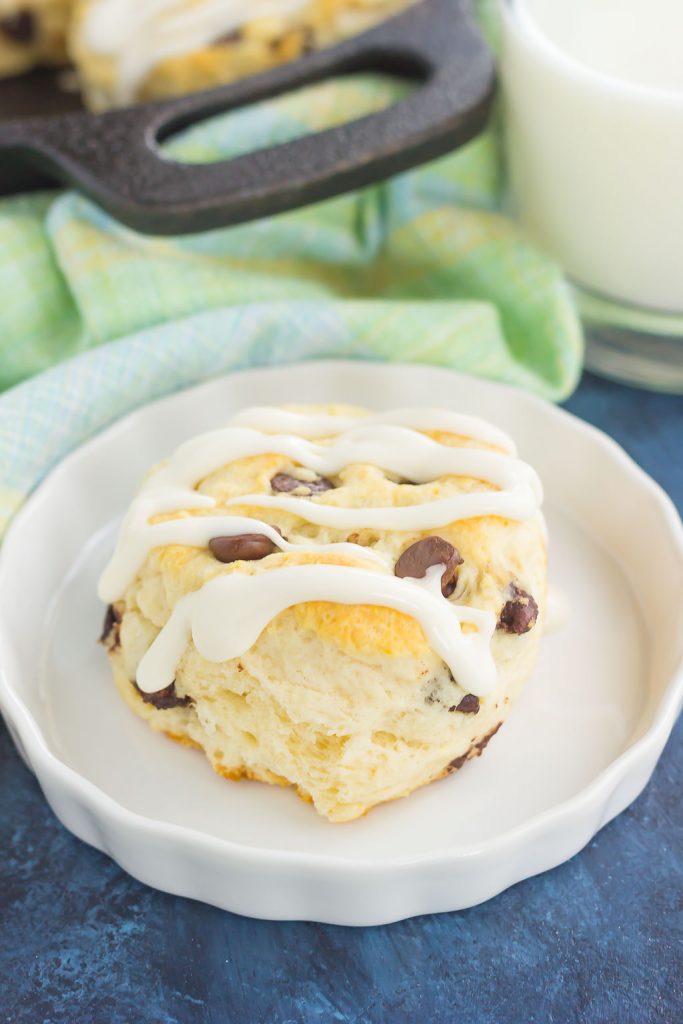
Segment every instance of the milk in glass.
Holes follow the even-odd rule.
[[[519,217],[539,243],[555,255],[576,282],[595,293],[641,307],[671,313],[683,313],[683,0],[501,0],[504,26],[501,65],[506,114],[506,129],[512,194]]]

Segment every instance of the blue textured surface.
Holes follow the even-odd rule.
[[[679,723],[647,790],[633,806],[601,832],[586,850],[555,871],[520,884],[488,903],[466,912],[420,918],[381,928],[357,930],[311,924],[256,922],[153,891],[128,877],[106,857],[75,840],[57,823],[3,730],[0,736],[0,1021],[15,1024],[302,1024],[321,1022],[409,1024],[574,1024],[601,1022],[679,1024],[683,1019],[683,816],[681,801],[683,725]],[[568,407],[608,431],[652,474],[683,509],[683,399],[650,395],[587,377]]]

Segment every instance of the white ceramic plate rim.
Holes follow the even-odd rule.
[[[447,865],[485,856],[502,854],[551,832],[562,819],[570,825],[591,809],[599,811],[637,765],[647,766],[640,793],[672,729],[683,702],[683,657],[679,660],[647,731],[577,794],[522,824],[486,841],[454,850],[383,859],[381,866],[375,861],[308,853],[300,851],[266,849],[215,837],[190,827],[163,822],[127,809],[89,780],[60,760],[49,748],[46,739],[26,705],[15,692],[1,653],[6,637],[6,625],[0,622],[0,709],[26,751],[26,758],[41,783],[44,778],[63,787],[73,796],[84,802],[92,813],[106,815],[116,824],[185,844],[197,844],[231,858],[247,858],[252,866],[313,867],[333,873],[364,875],[390,869]],[[529,393],[476,378],[476,383],[500,394],[501,400],[513,395],[516,402],[528,405],[540,416],[561,418],[574,431],[582,432],[637,479],[638,483],[654,498],[668,530],[671,543],[683,563],[683,525],[674,504],[663,489],[612,439],[595,427]],[[148,409],[172,402],[178,391],[127,414],[70,453],[42,481],[18,513],[5,538],[10,541],[16,524],[42,499],[43,490],[85,450],[135,423]],[[380,363],[328,360],[297,364],[311,368],[324,367],[327,371],[385,365]],[[200,395],[203,390],[215,387],[219,377],[187,389]],[[238,375],[271,373],[275,368],[235,371]],[[4,582],[5,560],[0,549],[0,589]],[[594,832],[620,811],[599,818]],[[466,375],[440,369],[462,380]],[[402,364],[392,363],[392,368],[400,368]]]

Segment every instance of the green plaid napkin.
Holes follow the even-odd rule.
[[[120,227],[88,201],[71,192],[0,201],[0,388],[6,388],[68,357],[151,326],[176,322],[199,312],[273,301],[310,301],[336,305],[342,318],[345,301],[384,303],[394,331],[394,355],[435,360],[529,387],[551,398],[565,397],[576,381],[581,351],[579,327],[559,270],[526,243],[511,222],[497,212],[500,183],[498,144],[489,132],[455,154],[371,189],[252,224],[174,240],[147,238]],[[384,78],[361,76],[347,80],[326,83],[195,126],[169,146],[173,156],[191,161],[219,159],[325,127],[393,103],[406,87]],[[424,327],[407,337],[395,308],[403,303],[421,304],[425,310]],[[330,338],[329,355],[336,354]]]

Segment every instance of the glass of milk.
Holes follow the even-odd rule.
[[[588,334],[588,366],[614,377],[659,388],[683,391],[683,0],[501,0],[503,22],[501,68],[512,202],[522,223],[538,243],[558,259],[575,285]]]

